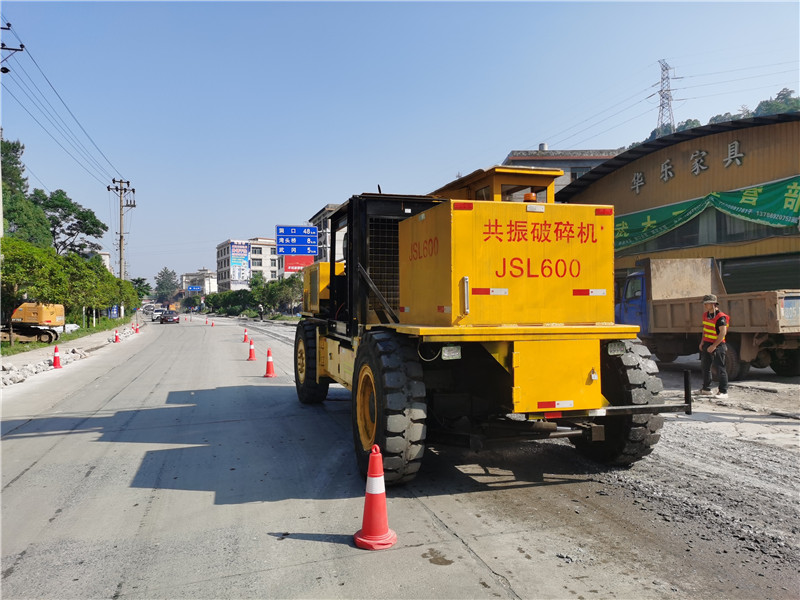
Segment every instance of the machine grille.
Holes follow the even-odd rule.
[[[378,217],[370,217],[368,223],[368,239],[369,275],[383,295],[392,309],[396,311],[399,305],[399,285],[398,220]],[[378,311],[383,311],[383,307],[375,295],[370,292],[369,297],[369,308]]]

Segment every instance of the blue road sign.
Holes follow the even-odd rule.
[[[318,255],[318,231],[317,227],[309,226],[282,226],[280,225],[276,227],[276,245],[278,255]]]
[[[201,291],[203,287],[199,286],[188,286],[187,289],[189,291]]]

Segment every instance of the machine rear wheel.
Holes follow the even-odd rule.
[[[317,351],[316,326],[306,321],[300,321],[297,326],[295,344],[295,359],[294,363],[296,388],[299,401],[304,404],[314,404],[323,402],[327,395],[329,387],[329,381],[324,377],[317,383]]]
[[[580,438],[572,438],[575,445],[582,454],[596,461],[614,465],[629,465],[651,453],[654,445],[659,441],[663,417],[656,414],[638,414],[634,415],[620,415],[596,418],[596,422],[605,426],[605,441],[593,442]],[[644,405],[656,400],[658,393],[664,388],[661,380],[655,375],[658,371],[656,364],[649,357],[649,350],[639,342],[625,341],[625,353],[619,356],[609,356],[604,349],[601,360],[602,394],[613,405]]]
[[[46,343],[50,343],[54,341],[57,337],[55,331],[47,330],[42,330],[37,336],[38,341]]]
[[[359,345],[355,363],[352,393],[352,409],[351,414],[355,452],[360,473],[366,478],[370,450],[375,443],[379,446],[383,457],[384,479],[387,484],[405,483],[413,479],[420,467],[425,448],[427,406],[425,400],[426,391],[422,376],[422,369],[414,347],[407,339],[389,331],[373,331],[366,334]]]

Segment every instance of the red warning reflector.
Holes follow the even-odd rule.
[[[473,288],[471,291],[473,295],[490,295],[490,288]]]
[[[562,412],[546,412],[545,414],[545,418],[551,419],[560,418],[562,417]]]
[[[613,215],[613,208],[608,207],[610,208],[596,208],[595,210],[595,214],[599,216],[608,216]]]
[[[471,202],[454,202],[453,205],[453,209],[456,210],[473,210],[473,203]]]
[[[573,289],[573,296],[606,296],[606,289]]]
[[[537,403],[539,409],[556,408],[556,402],[554,401],[547,401],[543,402],[538,402],[538,405]]]
[[[410,307],[404,306],[400,306],[399,308],[399,312],[403,313],[407,313],[410,312]]]

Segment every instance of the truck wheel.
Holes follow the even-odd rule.
[[[665,363],[669,363],[673,362],[677,359],[678,355],[677,353],[665,352],[656,352],[655,355],[659,362]]]
[[[739,351],[737,346],[730,342],[726,344],[727,348],[726,355],[726,369],[729,381],[734,381],[739,380],[746,376],[750,368],[750,362],[741,362]],[[712,377],[715,382],[719,380],[717,367],[712,365]]]
[[[316,326],[306,321],[300,321],[297,326],[295,340],[295,380],[297,393],[299,401],[304,404],[316,404],[324,401],[328,393],[329,381],[326,377],[317,383],[317,351]]]
[[[360,473],[366,478],[370,450],[375,443],[379,446],[383,457],[384,479],[386,484],[396,484],[411,481],[419,470],[425,447],[427,407],[425,399],[426,393],[421,365],[414,346],[410,341],[394,333],[386,331],[374,331],[366,334],[362,339],[357,352],[352,390],[352,407],[351,414],[355,453]]]
[[[605,441],[593,442],[580,438],[571,438],[579,451],[587,457],[600,462],[615,465],[629,465],[652,452],[653,446],[660,440],[660,430],[663,424],[663,417],[656,414],[640,414],[636,415],[620,415],[597,418],[595,422],[605,426]],[[657,399],[657,394],[664,388],[661,380],[655,375],[658,371],[656,364],[649,357],[649,351],[642,343],[625,340],[625,354],[610,357],[603,347],[601,360],[602,394],[613,405],[643,405]]]
[[[800,350],[796,349],[792,350],[779,349],[771,351],[771,357],[770,366],[775,373],[781,376],[791,377],[800,375]]]

